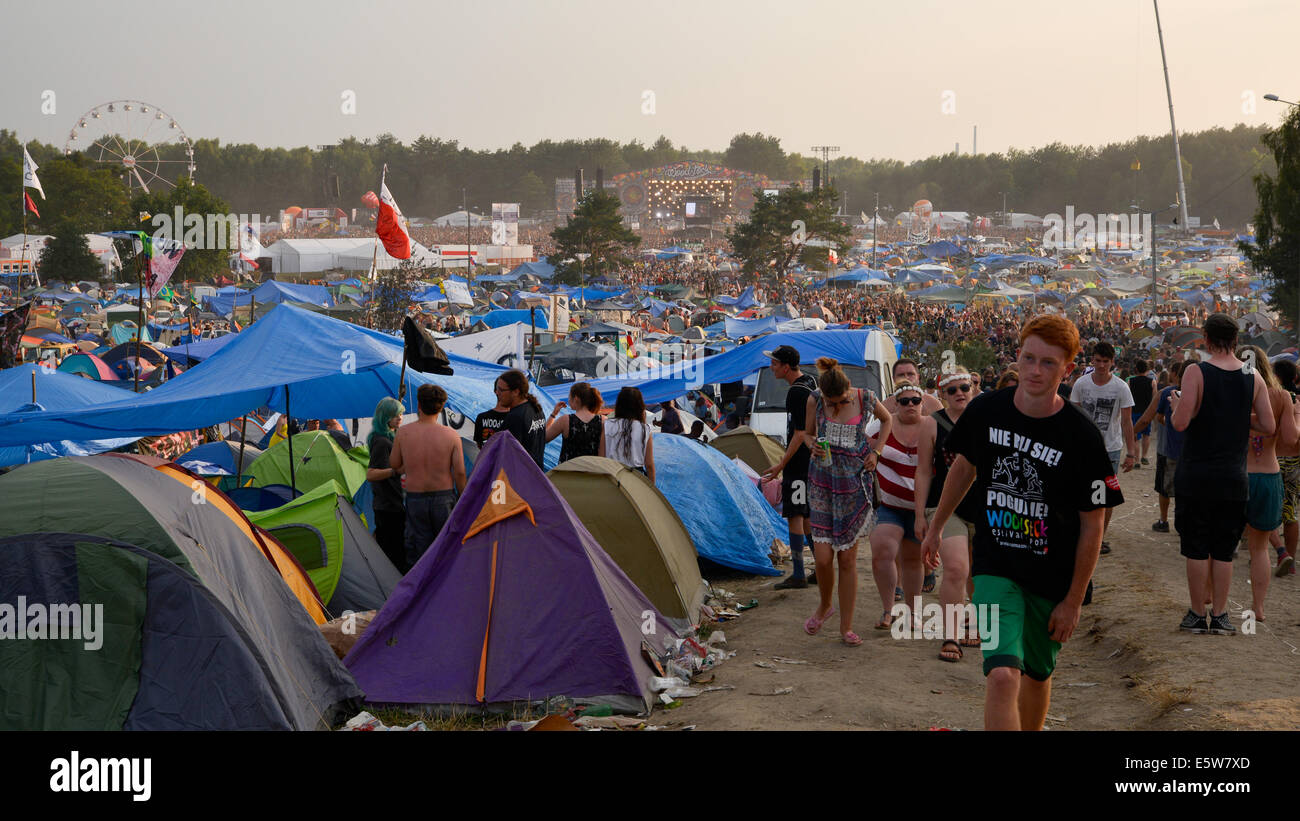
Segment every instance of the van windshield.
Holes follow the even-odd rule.
[[[758,383],[753,408],[755,412],[786,411],[785,400],[789,385],[773,376],[770,367],[764,367],[759,373]],[[869,390],[878,398],[881,396],[881,382],[877,363],[869,362],[866,367],[852,366],[841,366],[848,377],[852,386]],[[804,372],[816,374],[814,366]]]

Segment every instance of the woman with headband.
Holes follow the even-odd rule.
[[[901,555],[904,602],[911,613],[921,596],[923,571],[920,542],[924,537],[926,497],[916,483],[918,460],[928,455],[922,448],[927,442],[932,446],[935,421],[921,412],[924,394],[920,386],[904,378],[891,396],[898,410],[892,430],[882,432],[877,441],[883,440],[877,470],[881,504],[877,512],[877,524],[871,535],[873,576],[882,602],[882,616],[875,626],[879,629],[889,629],[896,588],[899,584],[896,560]]]

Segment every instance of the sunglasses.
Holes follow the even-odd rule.
[[[946,389],[947,395],[952,396],[959,392],[966,393],[970,391],[972,386],[970,383],[965,383],[960,385],[950,386]]]
[[[921,405],[923,400],[922,397],[900,397],[897,398],[897,402],[900,407],[912,405]]]

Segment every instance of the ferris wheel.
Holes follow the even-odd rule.
[[[181,177],[193,180],[196,168],[192,143],[175,119],[156,106],[135,100],[118,100],[98,105],[78,118],[64,145],[65,156],[81,151],[95,165],[112,169],[121,176],[132,193],[166,187],[174,187]]]

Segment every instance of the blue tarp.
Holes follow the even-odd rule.
[[[109,405],[85,405],[57,412],[0,414],[0,447],[64,439],[77,440],[100,438],[108,434],[137,437],[197,429],[231,420],[263,407],[285,411],[285,386],[289,385],[292,415],[301,419],[368,418],[381,398],[397,395],[403,348],[401,339],[288,305],[281,305],[232,339],[230,343],[202,363],[145,394],[125,394],[125,399]],[[434,377],[407,369],[406,409],[413,414],[417,387],[427,382],[439,384],[448,392],[448,407],[471,418],[496,405],[492,382],[504,368],[450,355],[456,375]],[[547,448],[547,463],[553,465],[558,459],[560,441],[557,437]],[[537,392],[545,413],[555,404],[548,395]]]
[[[653,436],[657,487],[677,512],[693,541],[699,556],[728,567],[755,574],[773,576],[781,575],[768,557],[774,539],[788,541],[786,522],[780,518],[747,476],[727,457],[713,447],[677,435],[658,433]]]
[[[965,251],[959,246],[952,242],[945,240],[940,240],[925,246],[921,249],[921,253],[928,258],[935,259],[964,255]]]
[[[0,413],[16,412],[21,408],[33,410],[38,407],[48,410],[74,409],[123,401],[133,395],[94,380],[29,363],[0,371]],[[93,441],[64,441],[38,442],[0,448],[0,468],[65,456],[88,455],[118,448],[133,443],[138,437],[118,438]],[[36,406],[29,404],[32,399],[33,373],[35,377]]]
[[[755,336],[765,333],[777,331],[777,321],[772,317],[745,320],[728,317],[725,321],[725,330],[728,337],[735,339]]]
[[[532,320],[531,312],[526,309],[497,309],[473,319],[474,322],[482,322],[489,328],[496,328],[516,323],[531,324]],[[538,330],[548,330],[547,318],[544,312],[538,311],[536,315],[536,326]]]
[[[253,291],[252,295],[259,304],[272,303],[277,304],[288,301],[301,302],[324,307],[332,307],[335,303],[326,286],[305,285],[269,280]]]
[[[802,362],[813,362],[820,356],[830,356],[844,365],[865,366],[866,347],[870,330],[838,330],[783,332],[767,335],[721,354],[682,362],[655,370],[650,374],[637,374],[589,381],[605,396],[607,404],[613,404],[619,390],[624,386],[638,387],[647,403],[654,403],[679,397],[706,384],[738,381],[770,365],[770,359],[762,353],[784,344],[790,345],[799,350]],[[555,399],[566,399],[570,384],[560,384],[540,389]]]
[[[183,366],[189,367],[208,358],[234,340],[239,334],[226,334],[220,337],[204,339],[163,349],[163,353]]]
[[[664,314],[668,310],[676,307],[674,303],[660,301],[650,297],[646,297],[642,303],[643,307],[648,308],[654,317],[658,317]]]
[[[544,280],[549,280],[555,275],[555,267],[546,262],[525,262],[513,269],[510,274],[517,277],[525,274],[535,276]]]
[[[739,310],[744,310],[759,304],[753,295],[753,286],[749,286],[743,290],[741,294],[737,297],[733,297],[725,295],[716,297],[715,301],[720,304],[729,306],[733,306]]]

